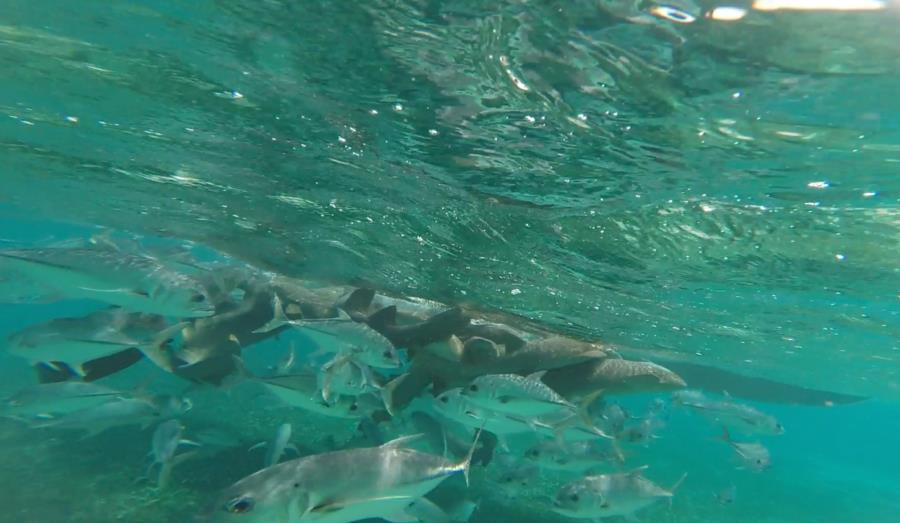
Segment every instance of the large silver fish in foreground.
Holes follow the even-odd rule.
[[[104,248],[39,248],[0,251],[0,270],[14,272],[21,277],[54,291],[63,297],[78,299],[92,299],[116,305],[135,311],[180,317],[202,317],[213,313],[213,308],[202,285],[195,279],[170,267],[153,257]]]
[[[239,481],[222,493],[206,515],[198,517],[198,521],[256,523],[343,523],[369,518],[381,518],[391,521],[409,521],[414,519],[407,511],[411,504],[422,498],[447,478],[460,473],[464,474],[467,480],[472,451],[462,460],[457,462],[409,448],[408,443],[419,436],[406,436],[376,447],[342,450],[309,456],[266,468]]]

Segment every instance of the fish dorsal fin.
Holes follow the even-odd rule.
[[[548,372],[546,370],[542,370],[530,374],[526,376],[526,379],[531,380],[537,381],[541,381],[542,377]]]
[[[344,302],[342,308],[346,311],[351,313],[356,312],[364,312],[371,304],[375,295],[374,289],[360,288],[351,292],[351,293]]]
[[[643,475],[644,471],[648,469],[650,465],[645,465],[638,467],[627,472],[626,474],[632,477],[638,477]]]
[[[424,433],[417,433],[419,434],[408,435],[402,436],[389,441],[385,443],[380,446],[382,448],[394,448],[407,446],[414,441],[418,440],[424,437]]]
[[[377,331],[379,331],[388,326],[396,324],[397,308],[393,305],[383,308],[369,316],[367,323],[371,327]]]
[[[732,397],[730,393],[726,390],[722,390],[722,395],[726,398],[731,399]]]

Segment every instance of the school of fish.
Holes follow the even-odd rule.
[[[37,430],[71,431],[87,438],[114,427],[154,428],[146,477],[161,490],[191,472],[191,463],[204,459],[206,449],[243,444],[217,428],[193,431],[186,414],[192,410],[191,392],[200,388],[222,390],[249,382],[282,407],[306,411],[311,419],[330,418],[357,425],[367,444],[314,452],[294,445],[295,429],[286,422],[273,431],[271,439],[248,448],[248,454],[260,448],[258,471],[234,482],[195,517],[204,522],[342,523],[377,517],[392,522],[465,523],[478,509],[477,494],[491,487],[467,488],[472,482],[489,483],[511,501],[547,473],[563,478],[556,492],[544,492],[544,511],[573,519],[636,518],[649,507],[672,500],[686,476],[651,480],[637,450],[652,444],[666,428],[670,409],[681,409],[704,421],[734,456],[734,466],[762,474],[772,465],[770,452],[759,439],[785,433],[775,417],[725,394],[691,389],[682,377],[659,363],[623,358],[617,349],[601,341],[576,339],[547,331],[522,318],[485,313],[414,297],[402,297],[370,288],[297,279],[231,261],[201,262],[188,247],[178,251],[135,248],[135,242],[87,241],[82,244],[0,251],[2,282],[14,282],[16,292],[5,293],[0,282],[0,300],[45,302],[91,299],[97,310],[80,317],[48,318],[10,334],[6,341],[7,352],[35,367],[36,383],[4,398],[0,413]],[[142,361],[186,383],[185,395],[157,394],[146,383],[127,391],[104,385],[104,380]],[[614,400],[617,394],[657,394],[644,416],[634,416]],[[252,372],[244,360],[254,350],[271,350],[271,366]],[[736,499],[733,485],[715,496],[724,505]],[[300,332],[308,344],[280,341],[287,332]],[[485,473],[469,475],[475,466]]]

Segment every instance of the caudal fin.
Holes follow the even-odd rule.
[[[476,433],[475,437],[471,446],[465,458],[460,464],[462,468],[467,488],[469,485],[469,476],[471,463],[473,456],[475,452],[483,430],[483,425]]]

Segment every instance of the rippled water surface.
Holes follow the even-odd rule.
[[[45,2],[6,1],[0,26],[0,214],[2,236],[13,243],[46,244],[107,229],[197,242],[264,269],[304,278],[371,284],[378,289],[519,315],[556,332],[613,343],[628,357],[695,364],[796,385],[873,398],[875,406],[789,411],[793,418],[769,492],[727,476],[726,452],[692,472],[672,510],[655,512],[663,521],[897,521],[900,515],[888,476],[867,470],[889,453],[896,465],[896,402],[900,400],[900,205],[900,5],[865,11],[759,11],[742,1],[726,5],[747,10],[739,21],[715,20],[713,2],[473,0]],[[224,467],[198,467],[182,490],[161,501],[148,493],[116,497],[108,506],[69,500],[39,518],[42,497],[21,494],[11,503],[27,521],[114,521],[181,521],[204,496],[203,474],[240,478],[243,449]],[[59,486],[66,469],[93,475],[98,483],[72,485],[74,497],[85,497],[122,480],[98,475],[100,439],[63,451],[47,440],[21,454],[27,435],[10,425],[0,440],[2,454],[48,458],[34,469],[16,461],[18,474]],[[687,418],[654,448],[661,462],[710,436]],[[265,438],[281,421],[263,416],[228,422],[251,430],[247,440]],[[22,321],[45,319],[47,306],[10,306],[8,332]],[[726,482],[738,483],[738,504],[726,513],[708,499]],[[481,521],[521,517],[523,507],[489,503]],[[673,484],[683,466],[660,464],[659,483]],[[228,399],[212,395],[211,418],[228,418]],[[54,471],[52,455],[95,456]],[[784,493],[804,474],[821,479],[820,487],[803,484],[795,497]],[[23,383],[30,377],[21,361],[8,359],[9,374]],[[149,434],[143,432],[141,448],[120,457],[139,461]],[[310,449],[324,436],[308,429]],[[867,452],[855,465],[849,447]],[[122,434],[105,439],[115,449]]]

